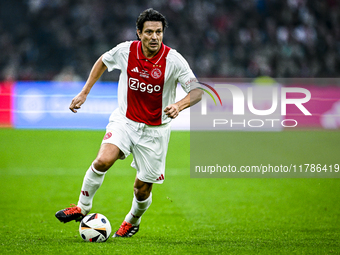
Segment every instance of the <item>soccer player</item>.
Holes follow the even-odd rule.
[[[101,146],[97,156],[87,171],[84,178],[79,199],[78,205],[58,211],[55,216],[64,223],[74,220],[78,221],[91,211],[93,197],[103,181],[106,171],[114,164],[117,159],[124,159],[132,152],[133,160],[131,166],[138,170],[134,185],[134,195],[131,209],[119,229],[115,232],[114,237],[130,237],[138,232],[142,215],[150,206],[152,199],[151,191],[154,183],[163,183],[165,176],[165,163],[170,133],[170,121],[178,116],[181,111],[201,100],[202,93],[195,77],[187,62],[179,53],[162,43],[164,30],[167,26],[167,21],[162,14],[152,9],[148,9],[141,13],[136,22],[138,40],[134,41],[123,42],[104,54],[96,61],[82,90],[72,101],[69,108],[75,114],[85,101],[92,87],[107,68],[109,72],[118,68],[121,72],[118,85],[118,101],[119,107],[111,114]],[[182,100],[175,102],[176,87],[179,82],[187,94]]]

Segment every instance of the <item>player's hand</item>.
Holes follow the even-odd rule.
[[[167,106],[164,110],[165,114],[169,117],[174,119],[175,118],[179,115],[179,106],[176,104],[171,104]]]
[[[80,109],[82,104],[85,102],[87,96],[81,92],[75,97],[74,97],[69,107],[69,108],[72,112],[76,113],[78,111],[75,109]]]

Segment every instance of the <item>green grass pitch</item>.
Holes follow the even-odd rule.
[[[78,223],[72,222],[63,225],[54,216],[56,211],[77,202],[84,174],[95,157],[104,133],[99,131],[20,130],[0,129],[0,204],[1,208],[0,225],[0,254],[340,254],[340,199],[340,179],[268,179],[225,179],[191,179],[189,170],[190,160],[190,132],[172,132],[167,161],[166,178],[164,184],[154,186],[152,205],[143,217],[139,233],[134,237],[127,239],[110,239],[104,243],[84,243],[78,233]],[[108,172],[102,186],[96,194],[92,211],[104,214],[110,221],[114,232],[119,227],[131,205],[135,170],[130,167],[132,157],[118,162]],[[255,160],[268,152],[268,145],[274,136],[277,143],[298,148],[303,142],[314,141],[314,146],[304,146],[304,153],[318,155],[327,150],[329,158],[340,160],[339,151],[340,132],[308,131],[273,133],[253,133],[231,132],[227,135],[235,148],[246,139],[252,139],[252,143],[257,145],[256,150],[252,149],[251,157]],[[287,152],[281,151],[276,147],[275,152],[278,162],[282,159],[288,162],[299,156],[299,150]],[[237,157],[240,148],[233,150],[228,148],[229,157]]]

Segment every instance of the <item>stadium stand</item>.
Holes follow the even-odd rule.
[[[27,0],[23,1],[1,0],[0,5],[0,80],[51,80],[66,69],[73,69],[76,76],[85,79],[98,56],[118,43],[123,41],[136,39],[135,32],[135,20],[139,13],[147,8],[152,7],[163,13],[169,21],[169,27],[166,31],[164,42],[182,53],[192,67],[198,77],[246,77],[251,78],[263,75],[274,77],[338,77],[340,72],[340,5],[338,0],[237,0],[201,0],[197,1],[187,0],[151,0],[147,1],[127,0],[123,1],[101,0],[92,1],[88,0]],[[104,73],[102,80],[117,79],[118,73]]]

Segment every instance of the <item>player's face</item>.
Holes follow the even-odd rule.
[[[142,43],[143,52],[146,57],[150,58],[156,55],[159,50],[160,49],[163,38],[163,29],[162,22],[158,21],[148,21],[144,22],[143,30],[142,31],[138,30],[138,34],[140,39]]]

